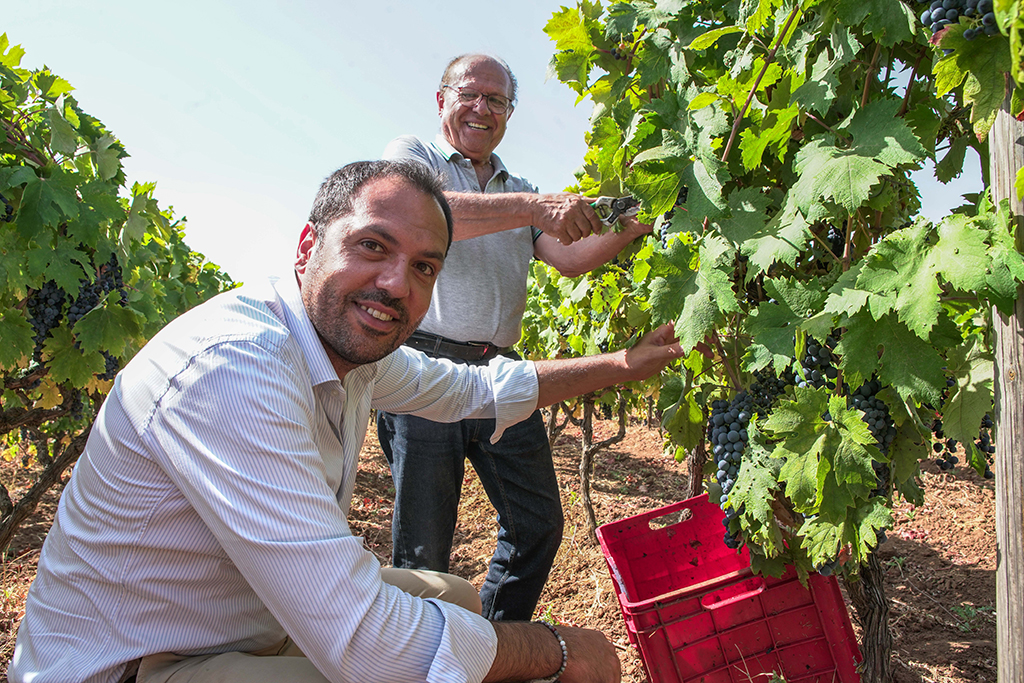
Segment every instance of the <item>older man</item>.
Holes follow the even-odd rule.
[[[442,131],[432,144],[407,135],[390,142],[383,157],[415,160],[447,176],[447,196],[454,214],[455,239],[426,317],[407,344],[428,354],[466,364],[483,364],[498,356],[507,354],[520,337],[530,263],[536,257],[556,267],[563,275],[576,276],[607,262],[634,238],[650,231],[650,227],[626,218],[622,232],[605,229],[586,199],[574,194],[539,194],[531,183],[509,172],[494,151],[503,138],[517,95],[516,79],[505,63],[495,57],[473,54],[454,58],[444,72],[436,96]],[[493,619],[529,619],[533,614],[562,538],[563,518],[548,438],[539,412],[509,429],[496,441],[494,421],[473,419],[451,424],[379,411],[377,436],[391,465],[396,494],[393,528],[393,565],[447,572],[466,458],[474,467],[499,517],[497,545],[480,593],[485,617]]]
[[[445,420],[490,416],[498,425],[496,434],[542,405],[603,384],[649,377],[682,352],[666,327],[628,351],[572,361],[536,363],[497,361],[488,368],[460,366],[399,347],[425,313],[452,237],[449,211],[436,179],[415,163],[363,162],[340,169],[323,184],[300,238],[293,276],[224,293],[173,321],[147,344],[117,377],[62,498],[32,585],[7,676],[12,683],[198,683],[529,680],[560,673],[563,682],[618,682],[620,665],[611,644],[597,631],[523,623],[493,623],[438,596],[478,607],[472,587],[455,576],[383,569],[346,524],[358,457],[371,407]]]

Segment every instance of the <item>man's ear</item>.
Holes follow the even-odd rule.
[[[316,244],[316,233],[312,224],[307,222],[301,232],[296,254],[295,267],[296,274],[304,274]]]
[[[436,94],[436,98],[438,106],[438,111],[439,117],[443,114],[444,106],[444,95],[443,90],[438,90]]]

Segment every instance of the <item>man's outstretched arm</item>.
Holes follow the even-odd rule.
[[[572,193],[537,194],[526,192],[498,193],[444,192],[451,207],[454,221],[453,238],[457,241],[526,226],[533,226],[565,245],[569,245],[592,234],[601,233],[605,227],[591,206],[588,199]]]
[[[684,356],[671,324],[665,324],[645,336],[630,349],[579,358],[535,361],[539,387],[538,407],[542,407],[588,393],[630,381],[641,381],[657,374],[671,361]]]

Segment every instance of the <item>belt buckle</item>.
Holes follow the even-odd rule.
[[[489,343],[471,342],[465,342],[465,344],[472,348],[479,349],[481,350],[479,358],[476,360],[480,360],[484,359],[491,350],[496,347]]]

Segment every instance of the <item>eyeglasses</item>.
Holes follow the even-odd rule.
[[[503,96],[493,94],[491,95],[484,95],[479,92],[461,87],[443,84],[441,88],[447,88],[451,89],[457,93],[461,106],[474,106],[480,98],[484,98],[487,104],[487,108],[491,113],[499,115],[503,114],[508,110],[512,108],[512,104],[511,100]]]

